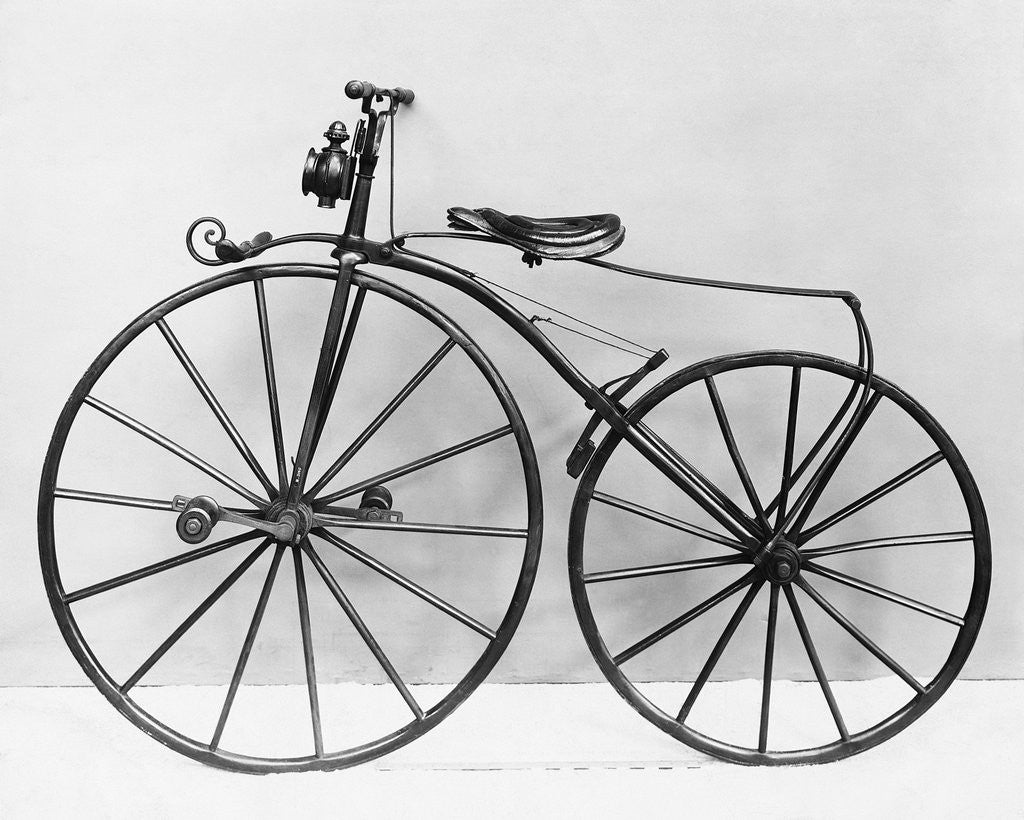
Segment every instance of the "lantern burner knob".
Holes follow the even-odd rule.
[[[323,134],[331,143],[325,150],[340,150],[342,144],[350,139],[345,124],[340,121],[334,121]]]

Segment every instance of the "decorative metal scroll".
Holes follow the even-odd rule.
[[[237,244],[226,238],[226,229],[221,221],[213,217],[202,217],[193,222],[186,234],[186,246],[191,256],[203,265],[216,266],[243,261],[258,252],[258,250],[272,241],[274,237],[268,232],[260,232],[253,239]],[[211,223],[217,227],[205,230],[204,237],[206,244],[214,248],[215,258],[205,257],[197,251],[194,242],[195,231],[202,223]]]

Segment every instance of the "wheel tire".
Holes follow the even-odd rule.
[[[678,556],[696,562],[679,566],[678,559],[658,565],[644,562],[645,541],[638,536],[628,544],[635,555],[624,569],[609,569],[609,557],[626,537],[619,521],[607,517],[588,525],[588,519],[596,508],[609,508],[605,516],[620,516],[639,528],[641,519],[652,520],[676,534],[688,522],[676,517],[675,507],[667,513],[610,494],[601,488],[616,480],[634,494],[642,494],[653,485],[644,484],[639,475],[629,471],[619,479],[617,470],[629,466],[628,458],[637,458],[629,452],[615,461],[616,452],[631,451],[628,447],[618,449],[623,436],[613,430],[609,432],[595,453],[581,479],[572,510],[569,539],[569,573],[574,606],[587,643],[602,672],[631,707],[662,730],[696,749],[737,763],[769,765],[818,763],[836,760],[864,750],[887,740],[921,716],[947,689],[963,665],[975,641],[987,601],[991,571],[989,535],[985,511],[976,486],[959,451],[932,416],[897,386],[876,376],[871,385],[872,408],[885,399],[898,424],[908,424],[908,441],[923,432],[937,450],[931,461],[918,462],[921,471],[877,498],[895,499],[937,463],[956,481],[950,485],[950,496],[956,496],[958,531],[934,534],[926,525],[920,532],[926,536],[915,541],[910,535],[875,538],[828,546],[842,548],[821,554],[822,540],[814,540],[842,522],[864,525],[855,515],[872,504],[870,493],[858,499],[869,501],[833,522],[834,514],[799,532],[786,532],[783,537],[794,540],[795,564],[784,566],[780,552],[758,569],[752,555],[780,529],[778,517],[772,525],[770,507],[764,528],[749,493],[737,492],[732,500],[761,528],[746,544],[732,543],[733,553],[717,547],[718,558],[691,558],[683,542],[678,547]],[[844,388],[829,395],[849,395],[847,387],[865,382],[865,372],[850,363],[808,353],[776,351],[726,356],[699,363],[672,375],[646,393],[629,410],[626,417],[633,426],[643,422],[658,431],[652,420],[660,407],[663,419],[675,407],[673,419],[680,426],[689,417],[680,411],[684,404],[691,413],[697,396],[685,390],[708,390],[701,400],[710,408],[726,412],[717,384],[730,385],[734,412],[736,395],[750,400],[754,411],[743,417],[759,419],[762,432],[778,429],[763,419],[763,410],[769,403],[758,387],[770,382],[781,386],[790,383],[787,424],[777,426],[786,431],[791,476],[796,476],[790,428],[797,429],[804,394],[800,394],[801,372],[805,386],[809,381],[820,386],[842,383]],[[781,591],[790,605],[796,630],[813,668],[821,690],[830,710],[839,710],[838,719],[833,711],[832,739],[825,738],[809,744],[797,743],[795,747],[776,748],[767,737],[773,702],[771,682],[766,689],[764,679],[772,680],[777,645],[776,630],[782,636],[778,618]],[[893,680],[914,694],[904,703],[902,694],[893,705],[887,705],[881,720],[876,713],[865,726],[839,728],[844,721],[827,674],[828,664],[823,664],[815,649],[822,649],[821,638],[816,645],[803,612],[816,611],[822,623],[830,623],[856,644],[856,650],[874,656]],[[926,617],[950,621],[940,628],[955,627],[955,634],[940,636],[932,656],[938,667],[925,684],[908,674],[904,677],[860,640],[823,606],[816,603],[819,597],[857,630],[856,624],[828,599],[842,594],[853,595],[848,604],[876,604],[884,609],[882,616],[869,613],[875,625],[895,617],[918,618],[910,623],[910,631]],[[855,553],[859,561],[870,555],[883,570],[882,560],[916,561],[930,573],[940,559],[956,563],[956,579],[961,580],[963,607],[952,614],[933,607],[939,615],[911,607],[923,603],[905,595],[902,605],[882,594],[890,591],[872,584],[855,586],[859,579],[828,566],[834,560],[846,560]],[[716,685],[724,692],[729,686],[746,697],[742,704],[732,696],[715,716],[706,715],[699,731],[691,725],[695,703],[724,653],[737,642],[732,642],[762,588],[769,589],[767,630],[745,630],[746,642],[735,652],[747,652],[742,666],[724,674],[727,679],[753,676],[761,682],[758,688],[744,682]],[[691,657],[698,662],[707,656],[707,639],[695,636],[686,644],[687,626],[707,616],[720,602],[745,590],[747,594],[719,638],[699,674],[693,675],[694,666],[681,671]],[[661,665],[657,680],[677,681],[692,680],[700,684],[690,687],[690,693],[677,714],[674,706],[686,692],[685,685],[649,684],[651,669],[645,669],[632,673],[622,667],[663,639],[663,655],[672,650],[671,658]],[[664,625],[668,632],[647,634],[651,642],[637,641],[617,653],[620,644],[638,634],[635,625],[629,638],[622,635],[629,632],[630,619],[642,620],[645,610],[661,605],[657,601],[671,601],[665,608],[683,614]],[[696,575],[702,580],[710,573],[731,570],[745,573],[725,588],[719,580],[706,591],[689,590],[678,594],[679,604],[676,591]],[[631,579],[660,577],[657,596],[623,592],[600,593],[596,590],[634,583]],[[690,540],[704,541],[714,535],[720,545],[736,540],[717,529],[689,527]],[[742,449],[742,442],[752,451],[756,433],[738,442],[726,417],[725,426],[717,419],[723,439],[727,432],[733,441],[729,456]],[[863,454],[864,439],[871,429],[870,417],[844,457]],[[783,726],[801,722],[810,699],[802,698]],[[739,713],[752,718],[753,725],[741,735],[731,722]],[[664,495],[681,509],[687,500],[680,489],[671,486]],[[819,584],[822,578],[828,579],[827,595],[815,590],[816,598],[803,585]],[[858,628],[859,633],[905,673],[900,663]],[[741,458],[742,468],[723,459],[732,473],[733,484],[746,467]],[[894,438],[885,438],[879,454],[891,452]],[[928,573],[900,576],[904,581],[916,583]],[[701,601],[708,592],[721,587],[721,596]],[[663,694],[668,689],[672,694],[656,704],[655,690]],[[710,601],[714,602],[690,618],[683,617]],[[600,594],[615,599],[602,609]],[[858,701],[854,713],[870,711]],[[796,573],[787,580],[776,573],[791,573],[796,566]],[[772,508],[783,493],[781,480]],[[852,685],[842,684],[844,693],[853,691]],[[652,474],[669,486],[661,473]],[[798,601],[815,600],[801,608]],[[922,546],[931,552],[916,555]],[[656,533],[646,539],[651,542],[660,537]],[[672,435],[659,429],[664,440]],[[674,644],[666,640],[671,635],[677,636]],[[785,464],[785,454],[774,462]],[[758,455],[764,455],[764,446],[758,448]],[[939,476],[938,480],[948,482],[948,477]],[[762,503],[755,489],[753,497]],[[797,496],[795,485],[790,499]],[[677,586],[668,586],[670,577]],[[737,743],[737,735],[746,740]],[[854,701],[851,695],[845,706]],[[691,438],[701,436],[698,430]],[[837,473],[843,470],[841,461]],[[945,565],[938,564],[941,573]]]
[[[120,333],[107,347],[85,373],[69,399],[61,414],[52,438],[44,465],[39,497],[38,516],[40,543],[40,554],[44,581],[51,606],[62,633],[72,652],[86,673],[99,690],[105,695],[112,705],[133,723],[145,732],[176,751],[207,764],[238,771],[260,773],[319,769],[323,770],[350,766],[376,758],[400,747],[431,729],[447,716],[480,684],[497,661],[507,646],[519,622],[527,602],[535,576],[539,554],[542,525],[542,505],[540,483],[534,450],[527,430],[519,410],[511,394],[492,364],[471,339],[450,319],[428,303],[406,290],[362,271],[357,270],[352,277],[352,294],[360,294],[360,299],[367,294],[372,295],[371,302],[385,305],[387,311],[394,310],[417,321],[424,320],[430,324],[425,326],[427,331],[431,333],[438,331],[446,338],[444,352],[439,351],[442,357],[447,354],[447,349],[461,351],[458,366],[465,367],[473,389],[479,389],[484,395],[489,394],[493,397],[493,403],[488,407],[481,406],[479,415],[482,420],[488,411],[503,418],[504,422],[500,428],[491,432],[490,437],[471,447],[466,446],[450,457],[510,435],[515,439],[514,448],[507,443],[498,446],[503,455],[493,457],[498,467],[493,473],[477,476],[475,484],[491,483],[495,489],[492,495],[496,498],[504,498],[502,490],[511,475],[513,482],[518,472],[521,480],[523,504],[515,513],[521,523],[508,531],[517,533],[511,537],[503,536],[499,539],[502,546],[512,542],[516,546],[507,548],[516,550],[509,560],[508,579],[515,579],[503,587],[504,591],[494,605],[497,611],[501,612],[500,623],[495,615],[496,626],[485,626],[469,616],[460,623],[453,620],[453,629],[465,629],[468,622],[473,621],[487,630],[490,634],[481,634],[481,639],[487,641],[482,649],[473,650],[469,653],[468,668],[455,682],[445,685],[444,693],[433,706],[423,711],[422,716],[417,716],[413,710],[412,720],[408,720],[409,712],[396,726],[383,728],[373,739],[322,751],[320,747],[319,706],[315,706],[317,712],[313,722],[318,724],[314,730],[317,748],[308,753],[296,755],[290,753],[279,756],[262,752],[254,754],[241,753],[221,748],[216,742],[207,739],[211,736],[197,737],[180,730],[170,721],[165,721],[138,704],[133,696],[140,690],[133,688],[135,682],[131,678],[127,681],[119,683],[106,668],[102,650],[110,642],[103,636],[104,646],[99,648],[89,643],[98,636],[80,627],[73,608],[77,606],[77,602],[88,598],[95,602],[103,600],[103,594],[114,588],[121,588],[145,577],[161,579],[167,585],[163,600],[172,602],[179,596],[188,596],[198,598],[198,593],[186,588],[175,586],[173,578],[174,572],[163,574],[166,570],[177,568],[174,564],[175,556],[125,574],[130,580],[109,578],[96,584],[67,593],[62,576],[62,559],[73,559],[76,545],[85,547],[77,540],[80,535],[84,540],[88,525],[89,515],[99,508],[106,510],[115,510],[112,514],[128,516],[124,509],[141,507],[146,508],[146,504],[134,503],[138,501],[147,501],[148,499],[129,496],[111,495],[105,499],[99,494],[60,486],[63,480],[61,470],[67,442],[76,438],[77,425],[81,423],[83,429],[79,436],[88,437],[88,422],[79,422],[84,416],[92,412],[81,413],[82,408],[87,405],[103,411],[106,415],[115,420],[122,420],[111,414],[109,405],[91,399],[90,394],[97,382],[119,359],[126,350],[144,349],[144,345],[139,342],[139,348],[132,347],[147,329],[156,326],[165,332],[168,327],[165,317],[180,315],[175,312],[185,308],[185,314],[192,309],[195,303],[218,292],[230,293],[228,298],[235,299],[246,284],[251,283],[256,292],[257,302],[257,309],[263,328],[268,328],[264,288],[264,282],[293,282],[298,279],[309,280],[334,280],[337,276],[337,269],[332,267],[309,265],[279,265],[250,267],[236,270],[201,282],[170,297],[143,314]],[[274,538],[267,538],[259,541],[255,549],[248,551],[254,545],[245,541],[251,542],[262,538],[264,534],[256,531],[248,531],[232,539],[226,539],[231,542],[225,547],[219,547],[214,551],[218,552],[229,549],[241,549],[249,554],[246,558],[221,586],[227,585],[226,589],[232,585],[232,577],[237,581],[256,560],[269,554],[274,553],[266,579],[263,583],[264,589],[252,621],[246,643],[249,648],[244,650],[235,668],[237,680],[232,685],[237,686],[247,662],[260,622],[284,552],[291,550],[293,554],[296,576],[296,586],[299,596],[299,608],[304,652],[306,657],[306,685],[310,692],[311,701],[316,699],[315,672],[311,672],[313,683],[310,683],[310,673],[313,668],[312,663],[311,635],[316,636],[318,625],[323,635],[324,623],[314,623],[311,630],[309,619],[310,610],[306,598],[306,588],[303,570],[303,565],[308,567],[311,563],[318,573],[306,573],[313,579],[320,573],[327,585],[327,592],[332,592],[344,609],[353,625],[359,630],[356,620],[360,616],[351,614],[351,600],[347,607],[340,597],[320,570],[325,564],[322,559],[314,559],[315,550],[311,539],[304,546],[280,544],[274,549],[270,549]],[[465,616],[465,614],[438,596],[432,601],[420,593],[432,594],[424,587],[402,575],[368,552],[360,552],[356,547],[354,552],[348,549],[348,555],[362,563],[361,567],[354,563],[350,565],[354,570],[375,572],[393,583],[386,589],[401,597],[413,591],[420,599],[433,606],[428,612],[432,613],[436,610],[450,616],[450,620],[457,617],[440,606],[447,603],[449,608]],[[387,353],[396,346],[400,346],[405,338],[400,331],[389,326],[385,338],[377,341],[371,349],[368,358],[372,358],[374,367],[380,366],[388,361]],[[284,491],[281,487],[275,487],[272,478],[269,485],[274,492],[268,491],[265,481],[262,493],[258,492],[253,494],[260,503],[255,505],[258,509],[247,512],[258,517],[268,517],[273,506],[274,495],[277,490]],[[459,408],[457,395],[446,392],[439,410],[426,418],[437,420],[438,427],[442,426],[445,419],[457,414]],[[63,525],[55,527],[55,509],[63,505],[75,505],[72,526],[65,529]],[[133,624],[133,619],[160,618],[159,614],[149,614],[144,616],[137,611],[130,612],[116,612],[111,616],[116,623],[125,625],[126,629]],[[434,654],[429,657],[443,658],[448,650],[443,636],[424,635],[423,641],[435,643],[432,647]],[[116,447],[110,447],[102,450],[99,454],[94,454],[94,464],[98,470],[102,466],[101,461],[105,459],[119,459],[121,455]],[[439,559],[425,559],[430,572],[438,574],[440,578],[444,578],[445,562],[442,554]],[[272,354],[268,354],[269,336],[264,337],[263,362],[266,366],[269,355],[271,363],[267,366],[268,374],[268,381],[272,381],[273,369]],[[199,606],[193,613],[195,623],[219,599],[215,598]],[[230,693],[221,714],[221,724],[217,728],[217,738],[233,702],[234,692]],[[411,500],[406,488],[400,493],[396,492],[396,507],[407,507]],[[126,462],[123,467],[129,477],[133,472],[137,475],[143,475],[144,471],[138,463]],[[320,550],[324,550],[322,543],[329,535],[322,529],[313,529],[310,534],[318,539],[317,543]],[[266,408],[268,394],[259,395],[264,389],[261,381],[253,401]],[[430,490],[429,485],[422,482],[422,476],[418,472],[412,477],[413,487],[423,487],[423,492],[429,494]],[[145,514],[156,516],[160,514],[155,510],[166,511],[170,509],[161,498],[155,508],[152,504],[148,507],[155,511]],[[216,347],[220,341],[203,338],[201,343],[210,345],[210,349],[216,349],[220,356],[224,355],[221,349]],[[351,545],[341,539],[336,539],[346,546],[331,541],[331,546],[338,547],[337,554],[341,554]],[[173,544],[174,519],[168,516],[166,530]],[[498,532],[496,528],[488,528],[487,532],[480,534],[478,538],[497,539],[498,536],[491,534],[491,530]],[[404,488],[408,487],[409,480],[400,476],[392,479]],[[445,508],[459,511],[460,497],[453,497],[451,507]],[[224,687],[219,686],[215,694],[218,700],[225,698]],[[243,623],[233,626],[240,640],[243,633]],[[335,606],[322,587],[320,592],[321,598]],[[194,424],[213,423],[213,417],[203,420],[194,419]],[[347,576],[342,579],[342,584],[349,588],[353,582]],[[274,714],[272,705],[266,713],[268,721],[272,721]],[[336,490],[333,494],[326,487],[320,492],[321,496],[338,494]],[[507,494],[509,498],[516,498],[519,490],[510,490]],[[131,532],[118,530],[118,534],[131,539]],[[343,379],[343,390],[351,394],[351,388]],[[315,510],[320,502],[314,499],[310,501],[310,506]],[[414,324],[413,329],[418,333],[425,327]],[[166,367],[177,368],[177,364],[169,357],[170,364]],[[204,330],[208,330],[213,334],[216,329],[204,324]],[[470,490],[477,491],[477,487],[470,488],[467,484],[467,497],[472,494]],[[495,450],[496,444],[484,451],[476,451],[490,453]],[[407,538],[405,533],[391,533],[396,537]],[[86,459],[86,476],[90,475],[88,459]],[[342,612],[339,608],[336,613],[343,624]],[[291,593],[291,606],[294,607],[295,593]],[[410,437],[418,444],[420,436],[414,435]],[[187,560],[203,560],[207,555],[201,555],[197,558]],[[404,446],[408,443],[409,437],[399,442]],[[273,687],[267,687],[266,692],[273,695]],[[275,441],[281,438],[279,425]],[[150,572],[151,567],[159,566],[163,568]],[[145,337],[151,338],[155,335],[152,330]],[[147,672],[143,668],[142,673],[132,677],[140,677]],[[268,432],[271,425],[264,425],[264,431]],[[358,496],[348,503],[358,503]],[[63,520],[71,515],[62,512]],[[355,323],[350,310],[349,321]],[[145,488],[139,487],[132,491],[140,492]],[[198,477],[200,473],[196,472],[188,475]],[[227,343],[235,342],[234,338],[228,338]],[[385,482],[371,481],[370,484],[380,484]],[[143,433],[151,442],[155,439]],[[317,308],[317,303],[311,303],[313,309]],[[253,321],[251,312],[247,321]],[[501,599],[506,595],[507,605]],[[128,362],[132,357],[126,357],[123,361]],[[437,458],[430,465],[443,459]],[[223,524],[224,529],[233,525]],[[356,536],[365,531],[357,530]],[[417,592],[410,587],[415,587],[421,592]],[[294,643],[299,643],[297,634]],[[154,687],[139,687],[147,690]],[[309,712],[315,711],[312,704]],[[127,643],[127,639],[116,643]],[[459,386],[470,384],[460,382]],[[521,554],[521,561],[515,557]],[[488,568],[484,567],[481,571],[486,572]],[[340,590],[340,586],[336,581],[335,585]],[[323,307],[319,307],[321,312],[325,312]],[[389,429],[386,423],[383,430]],[[178,557],[187,555],[181,552]],[[248,299],[253,298],[250,291]],[[349,305],[353,304],[351,295]],[[422,432],[421,428],[413,434]],[[480,586],[487,587],[483,581]],[[274,392],[274,401],[278,398]],[[283,461],[279,453],[278,460]],[[363,641],[367,642],[367,638],[363,636]],[[378,645],[381,650],[383,658],[383,648]],[[252,303],[248,302],[250,311]],[[363,623],[364,629],[369,625]],[[181,564],[188,562],[182,559]],[[444,403],[450,399],[452,403]],[[359,575],[353,575],[357,580]],[[349,494],[356,493],[358,489]],[[84,501],[84,505],[78,506]],[[385,574],[390,570],[391,574]],[[410,709],[414,708],[410,703]],[[369,635],[368,629],[365,634]]]

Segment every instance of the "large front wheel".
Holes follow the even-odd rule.
[[[256,773],[347,767],[392,751],[437,725],[477,687],[504,651],[523,613],[537,569],[542,520],[539,477],[530,437],[514,400],[490,361],[456,324],[414,294],[359,270],[354,273],[339,352],[333,364],[305,493],[298,503],[286,503],[337,268],[308,265],[249,267],[201,282],[152,308],[119,334],[83,376],[60,416],[44,466],[39,502],[40,553],[45,586],[60,629],[77,660],[100,691],[132,724],[179,752],[215,766]],[[199,497],[211,498],[243,522],[222,521],[202,544],[208,505],[182,512]],[[288,518],[291,537],[274,528]]]
[[[844,402],[865,379],[864,371],[848,363],[808,353],[762,352],[711,359],[670,376],[630,407],[627,418],[689,468],[702,486],[695,499],[610,431],[581,479],[572,514],[569,543],[570,582],[577,615],[592,653],[608,680],[636,711],[667,733],[709,754],[746,764],[818,763],[843,758],[889,739],[925,712],[952,683],[974,643],[986,604],[990,575],[989,532],[978,490],[955,444],[926,410],[895,385],[875,376],[860,418],[820,492],[803,493],[845,427]]]

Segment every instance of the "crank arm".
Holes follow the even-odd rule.
[[[179,537],[188,543],[199,543],[207,538],[215,525],[220,521],[236,523],[268,533],[281,542],[291,542],[296,530],[296,522],[292,516],[282,514],[282,521],[272,522],[256,518],[221,507],[216,501],[208,496],[199,496],[192,498],[176,495],[172,502],[172,509],[180,512],[176,527]]]

